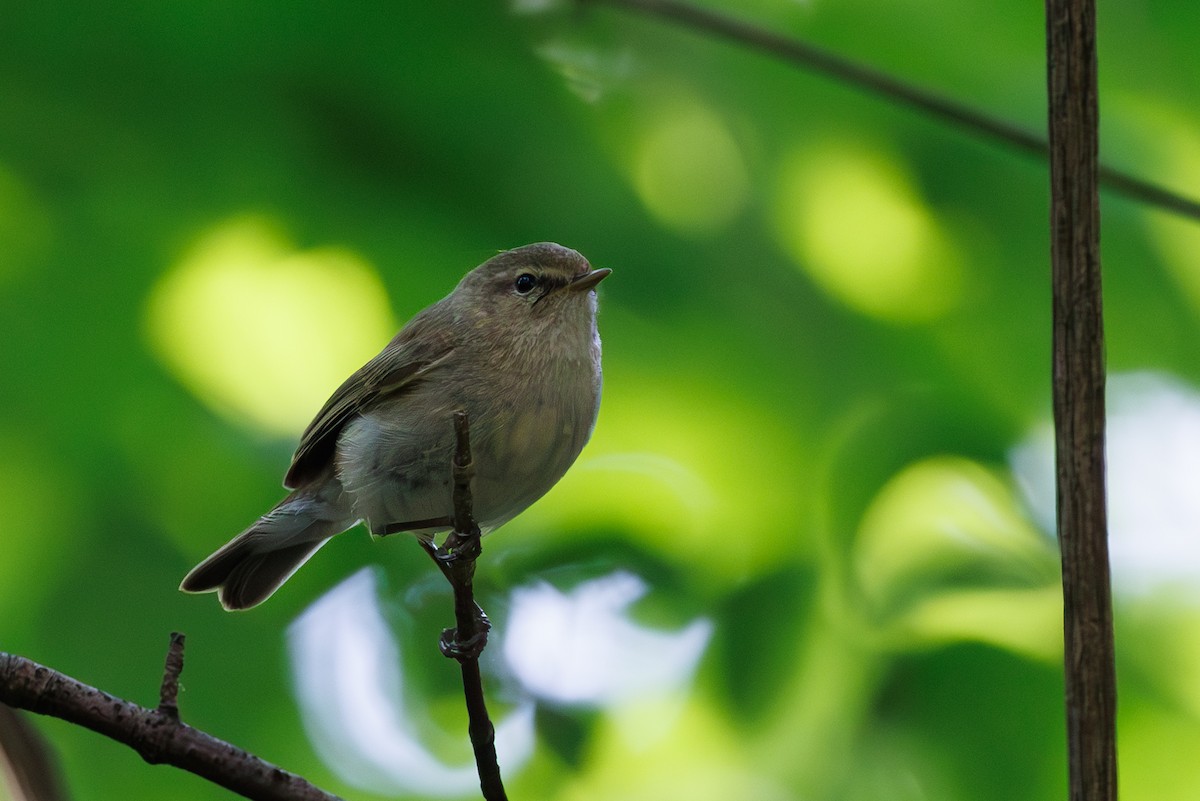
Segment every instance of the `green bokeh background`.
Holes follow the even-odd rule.
[[[243,230],[326,267],[335,252],[377,284],[398,321],[446,293],[462,272],[501,248],[549,239],[573,246],[615,274],[601,289],[607,396],[594,441],[564,485],[488,542],[478,582],[495,599],[532,578],[626,567],[652,586],[637,614],[664,629],[707,616],[716,631],[672,730],[652,747],[632,748],[605,711],[544,708],[533,763],[507,776],[513,798],[1058,799],[1066,792],[1053,542],[1029,520],[1009,467],[1009,452],[1049,411],[1049,288],[1046,169],[1028,158],[747,51],[603,8],[585,12],[477,2],[327,5],[287,3],[6,3],[0,23],[0,649],[28,656],[122,697],[153,704],[169,631],[188,633],[184,719],[353,799],[373,797],[336,777],[303,735],[289,677],[283,630],[300,611],[344,577],[371,564],[397,588],[432,571],[413,543],[350,533],[329,546],[264,607],[237,616],[174,589],[187,568],[271,505],[301,426],[205,390],[154,333],[155,295],[215,233]],[[1038,4],[754,0],[728,9],[1040,131],[1044,124],[1043,11]],[[1200,186],[1200,5],[1154,0],[1101,4],[1099,38],[1105,159],[1187,193]],[[1200,614],[1188,595],[1166,590],[1117,598],[1124,799],[1191,799],[1200,785]],[[1110,370],[1154,370],[1199,383],[1200,228],[1107,194],[1102,208]],[[228,799],[228,793],[61,721],[37,719],[59,756],[74,798]],[[312,356],[287,344],[380,328],[381,314],[364,321],[351,297],[309,316],[280,314],[273,345],[262,329],[210,350],[217,369],[239,349],[285,354],[280,370],[305,375]],[[454,726],[454,672],[427,640],[424,684]],[[173,324],[203,352],[221,309],[201,306]],[[379,338],[331,368],[324,394],[383,343]],[[278,289],[308,280],[279,253]]]

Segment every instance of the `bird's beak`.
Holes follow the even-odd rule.
[[[599,268],[583,274],[573,279],[567,287],[568,290],[573,291],[585,292],[592,289],[612,272],[609,268]]]

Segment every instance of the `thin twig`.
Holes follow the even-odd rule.
[[[336,796],[324,792],[307,781],[230,744],[180,722],[176,705],[174,715],[170,712],[177,689],[178,671],[182,669],[183,636],[173,634],[163,682],[162,702],[167,708],[149,709],[104,692],[26,658],[0,652],[0,702],[13,707],[56,717],[92,730],[131,747],[151,764],[168,764],[184,769],[245,797],[259,801],[340,801]]]
[[[1049,146],[1042,137],[1004,120],[976,110],[953,100],[912,85],[879,71],[761,27],[679,0],[577,0],[580,4],[607,5],[655,17],[766,53],[904,106],[915,108],[965,130],[1006,144],[1028,154],[1046,158]],[[1193,219],[1200,220],[1200,202],[1116,168],[1100,165],[1099,178],[1103,185],[1124,196]]]
[[[164,672],[160,688],[160,702],[157,710],[162,714],[176,721],[179,721],[178,695],[179,687],[179,678],[183,669],[183,652],[185,640],[185,635],[179,632],[171,632],[169,647],[165,661]]]
[[[474,466],[470,451],[469,422],[466,411],[456,411],[454,417],[456,448],[452,463],[453,485],[452,503],[454,528],[440,549],[429,541],[421,542],[453,588],[456,628],[444,630],[439,644],[443,655],[459,661],[469,722],[468,730],[476,762],[483,797],[488,801],[507,801],[495,748],[495,730],[486,707],[478,659],[486,645],[490,622],[473,598],[473,579],[476,560],[481,552],[481,532],[474,518],[471,483],[474,475]]]
[[[1051,188],[1051,228],[1053,287],[1053,373],[1059,542],[1062,554],[1064,606],[1065,679],[1070,799],[1074,801],[1116,801],[1116,688],[1105,491],[1105,375],[1097,182],[1098,116],[1094,0],[1046,0]]]
[[[469,419],[466,411],[460,410],[454,413],[454,426],[456,441],[456,450],[452,467],[454,483],[453,490],[454,529],[452,536],[477,539],[480,535],[473,513],[472,481],[474,477],[474,465],[470,446]]]

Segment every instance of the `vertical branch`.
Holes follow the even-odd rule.
[[[454,413],[454,426],[456,442],[456,449],[452,465],[453,487],[452,501],[454,530],[453,535],[460,537],[479,536],[479,530],[473,515],[473,502],[471,485],[474,475],[474,468],[470,445],[469,418],[465,411],[459,410]]]
[[[478,658],[484,647],[490,625],[486,616],[473,598],[473,581],[475,561],[481,551],[480,530],[473,516],[471,486],[474,470],[470,447],[468,415],[464,410],[454,414],[456,452],[453,464],[453,500],[455,525],[448,546],[454,547],[456,552],[466,551],[470,556],[462,561],[462,579],[453,581],[457,630],[457,649],[466,644],[468,653],[460,654],[453,649],[444,649],[448,656],[453,656],[460,661],[470,737],[484,796],[488,801],[505,801],[506,794],[502,783],[494,741],[494,727],[487,710],[483,692]]]
[[[1115,801],[1116,795],[1115,715],[1116,707],[1114,652],[1105,501],[1105,380],[1097,182],[1098,124],[1094,0],[1046,0],[1048,63],[1053,299],[1053,372],[1059,538],[1063,571],[1065,672],[1070,801]]]
[[[478,658],[486,646],[490,623],[473,598],[473,581],[476,560],[481,552],[481,532],[474,518],[471,484],[475,472],[470,448],[468,415],[464,410],[454,413],[456,448],[452,464],[453,490],[453,529],[440,550],[430,542],[422,543],[453,588],[456,627],[443,631],[440,643],[441,653],[460,662],[466,709],[468,713],[468,731],[474,754],[483,797],[488,801],[507,801],[495,748],[495,730],[486,707]]]

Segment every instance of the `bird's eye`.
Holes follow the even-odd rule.
[[[538,278],[532,274],[524,273],[517,277],[514,286],[517,293],[522,295],[526,295],[533,291],[538,285]]]

